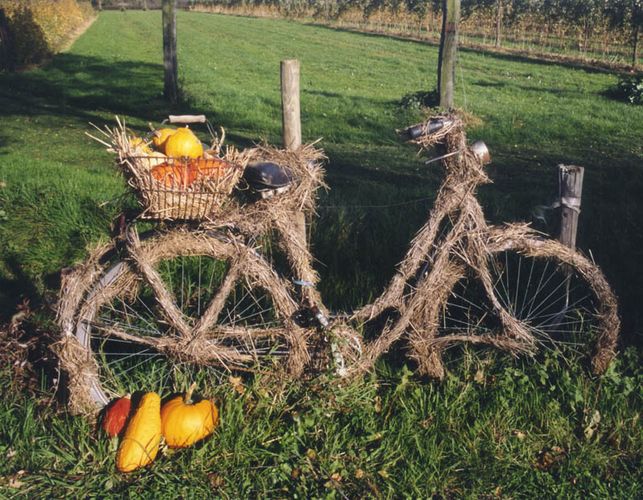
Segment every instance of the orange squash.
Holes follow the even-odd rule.
[[[193,183],[196,178],[196,171],[187,164],[177,162],[173,163],[164,162],[152,168],[150,172],[153,178],[164,184],[165,187],[172,189],[184,189]]]
[[[189,162],[189,167],[194,171],[196,178],[200,178],[207,177],[216,179],[224,176],[225,174],[232,165],[228,162],[219,158],[213,158],[209,159],[203,158],[197,158],[199,159],[194,159]]]
[[[204,399],[194,403],[191,398],[195,385],[194,383],[185,394],[176,396],[165,403],[161,409],[161,426],[163,435],[168,446],[172,448],[180,448],[187,447],[199,441],[212,434],[218,423],[218,409],[212,401]]]
[[[131,400],[129,395],[119,398],[111,402],[106,408],[103,415],[101,427],[110,437],[114,437],[120,434],[124,428],[131,409]]]

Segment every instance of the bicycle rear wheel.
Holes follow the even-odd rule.
[[[614,354],[620,324],[617,311],[617,301],[600,269],[585,257],[554,240],[541,239],[529,234],[502,229],[492,229],[488,244],[489,253],[486,263],[492,295],[491,299],[479,271],[471,270],[457,281],[440,307],[436,309],[435,323],[427,328],[427,334],[422,337],[428,350],[441,365],[441,354],[446,348],[463,343],[492,346],[516,354],[533,354],[542,348],[558,350],[566,358],[591,360],[592,370],[596,375],[605,371]],[[435,373],[444,373],[439,365]]]
[[[194,380],[204,389],[227,373],[239,370],[277,372],[283,377],[293,377],[301,371],[307,356],[305,332],[291,320],[296,308],[287,283],[277,275],[263,258],[245,245],[216,234],[174,231],[151,237],[129,247],[131,259],[115,262],[100,276],[78,305],[73,333],[79,346],[86,352],[88,362],[72,386],[86,394],[75,395],[79,401],[91,401],[100,407],[114,396],[139,390],[154,390],[163,394],[183,389]]]

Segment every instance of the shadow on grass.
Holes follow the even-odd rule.
[[[65,53],[59,55],[44,67],[30,71],[0,74],[0,116],[51,117],[65,117],[98,124],[105,121],[112,123],[111,115],[122,115],[141,120],[159,122],[170,114],[179,111],[184,114],[193,112],[187,100],[171,106],[163,96],[163,65],[137,61],[118,61]],[[6,141],[0,139],[0,146],[7,146]]]
[[[26,72],[0,75],[0,116],[15,115],[33,116],[44,115],[60,115],[73,117],[88,121],[96,118],[97,112],[104,111],[144,118],[158,114],[158,110],[166,108],[161,86],[163,67],[159,64],[152,64],[135,61],[116,62],[89,57],[63,53],[44,68]]]

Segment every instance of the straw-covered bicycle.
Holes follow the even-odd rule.
[[[589,355],[595,372],[603,372],[613,355],[619,327],[616,300],[600,270],[588,258],[522,225],[488,226],[475,196],[477,186],[489,180],[482,167],[490,159],[484,143],[467,144],[463,123],[456,115],[439,115],[404,131],[405,137],[423,149],[440,148],[446,176],[425,225],[420,229],[388,286],[376,300],[349,315],[329,315],[316,289],[317,277],[297,213],[314,214],[316,192],[323,183],[322,154],[311,145],[292,152],[263,146],[240,152],[230,148],[222,155],[220,142],[214,145],[210,161],[225,170],[189,186],[184,180],[171,186],[148,174],[160,158],[140,154],[124,125],[104,131],[145,210],[122,228],[121,237],[99,248],[64,278],[58,316],[63,335],[57,351],[69,381],[70,404],[75,411],[92,412],[109,402],[112,397],[141,388],[174,390],[196,379],[206,385],[226,371],[259,371],[286,381],[298,378],[307,371],[329,368],[339,376],[357,376],[369,370],[383,353],[402,341],[421,373],[441,379],[444,375],[442,354],[449,346],[465,343],[488,345],[517,354],[534,354],[540,345],[569,344]],[[135,222],[147,218],[159,223],[151,232],[138,235]]]

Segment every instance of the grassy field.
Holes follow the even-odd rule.
[[[536,363],[465,352],[454,358],[447,382],[438,386],[413,380],[405,369],[381,367],[378,377],[353,387],[294,387],[273,401],[256,382],[241,396],[225,385],[214,390],[222,403],[223,425],[214,439],[195,449],[165,457],[150,469],[127,478],[114,473],[110,444],[93,436],[87,423],[41,403],[52,396],[46,377],[33,395],[13,390],[9,370],[2,371],[0,423],[0,494],[99,495],[108,493],[155,497],[162,493],[197,497],[215,487],[220,496],[427,496],[566,496],[633,497],[640,486],[640,380],[637,351],[625,348],[637,342],[642,318],[638,305],[643,278],[641,265],[643,205],[643,109],[610,100],[606,92],[618,79],[613,75],[461,50],[456,104],[476,118],[468,135],[487,141],[495,161],[489,168],[495,183],[482,189],[481,198],[490,221],[529,220],[533,208],[556,198],[556,163],[580,164],[586,167],[580,242],[604,269],[621,299],[626,334],[621,359],[602,380],[591,380],[583,369],[565,364],[551,352]],[[169,112],[201,112],[226,128],[230,141],[243,147],[261,139],[280,142],[279,60],[296,56],[302,63],[302,121],[305,141],[320,138],[327,153],[330,191],[322,196],[312,239],[326,303],[335,308],[352,309],[377,294],[389,279],[408,242],[426,216],[441,176],[437,166],[425,167],[410,147],[399,144],[394,131],[420,118],[420,110],[400,107],[402,96],[434,87],[437,50],[422,44],[273,20],[179,13],[179,62],[185,102],[173,110],[163,102],[160,15],[156,12],[105,12],[71,49],[41,69],[0,77],[0,318],[7,319],[23,297],[38,311],[31,327],[47,330],[61,269],[84,257],[87,245],[107,237],[110,222],[128,200],[124,181],[116,174],[109,155],[87,137],[88,123],[113,123],[114,114],[123,115],[134,128],[145,129],[148,121],[158,122]],[[602,417],[598,429],[586,432],[596,412]]]

